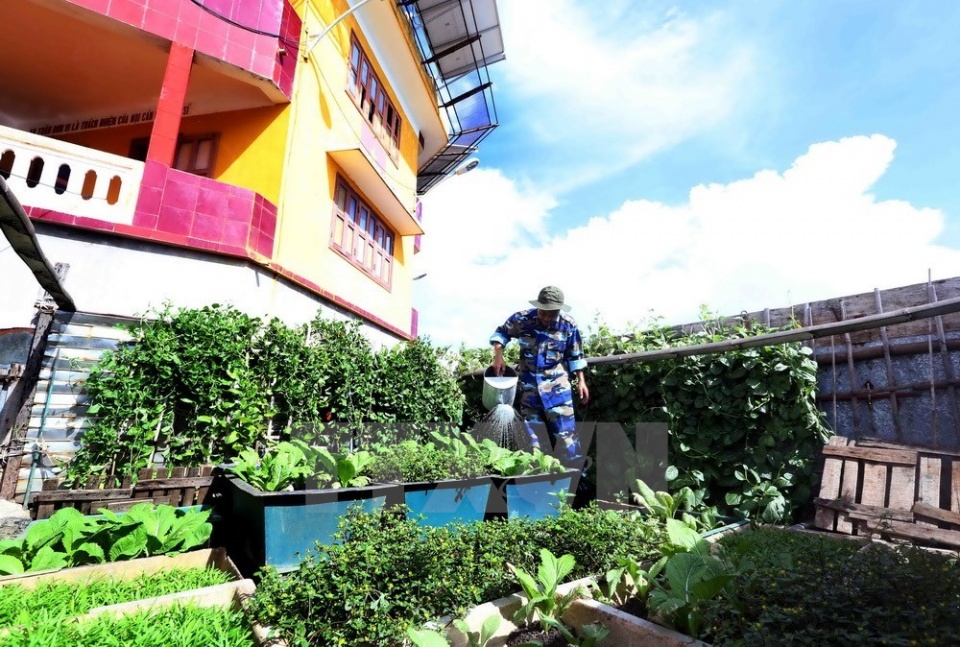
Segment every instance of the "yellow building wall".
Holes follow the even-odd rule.
[[[413,236],[396,238],[392,282],[388,289],[344,259],[330,247],[330,233],[334,206],[333,197],[337,174],[341,175],[371,207],[377,208],[358,184],[327,155],[327,151],[359,146],[363,117],[347,92],[351,33],[355,35],[374,65],[374,69],[402,118],[399,158],[396,167],[388,161],[383,173],[406,205],[415,206],[417,156],[419,149],[418,134],[414,130],[384,72],[353,16],[345,19],[315,46],[306,62],[301,57],[296,75],[291,112],[289,151],[284,174],[275,256],[277,263],[402,330],[409,331],[411,322]],[[350,8],[344,0],[312,1],[299,6],[308,34],[317,34]]]
[[[290,106],[285,105],[213,114],[183,117],[180,127],[180,135],[219,134],[213,175],[213,179],[226,183],[247,188],[261,194],[276,205],[279,201],[284,158],[288,135]],[[90,131],[63,136],[62,140],[126,157],[130,154],[131,143],[136,139],[149,138],[152,124],[139,124],[132,126]]]
[[[402,120],[399,153],[396,164],[389,161],[383,175],[405,205],[412,210],[416,200],[416,172],[420,141],[371,45],[353,15],[343,20],[315,46],[306,61],[300,56],[290,105],[184,117],[179,131],[182,135],[219,134],[213,179],[254,190],[279,206],[273,263],[403,331],[411,331],[413,236],[395,237],[392,282],[387,288],[342,257],[330,247],[334,187],[339,173],[376,212],[376,203],[327,155],[327,151],[359,146],[365,120],[347,92],[351,35],[356,35]],[[153,124],[136,125],[71,134],[63,140],[128,157],[133,139],[148,138]],[[305,23],[304,44],[351,8],[345,0],[293,0],[294,7]]]

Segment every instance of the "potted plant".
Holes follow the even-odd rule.
[[[373,481],[402,484],[404,500],[409,515],[425,525],[438,526],[450,523],[467,523],[484,520],[493,485],[484,456],[456,436],[445,436],[433,431],[431,441],[424,443],[408,440],[390,445],[376,445],[372,448],[375,458],[368,471]]]
[[[340,519],[351,507],[358,506],[368,512],[388,504],[396,504],[402,502],[402,487],[395,484],[374,484],[364,473],[374,458],[366,451],[336,453],[298,441],[276,443],[261,456],[252,450],[243,450],[232,465],[223,467],[225,507],[223,540],[243,573],[250,574],[263,566],[271,566],[282,572],[296,569],[303,554],[317,543],[326,544],[333,542]]]
[[[499,446],[490,439],[485,439],[480,445],[486,455],[486,461],[493,476],[494,488],[488,506],[488,518],[515,518],[524,517],[535,519],[557,515],[562,504],[575,493],[581,474],[579,469],[566,467],[561,461],[536,449],[531,452],[510,450]]]

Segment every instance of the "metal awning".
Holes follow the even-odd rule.
[[[62,285],[54,267],[43,253],[32,224],[19,202],[9,189],[3,177],[0,175],[0,229],[17,254],[34,274],[40,286],[50,294],[61,311],[76,311],[76,307],[72,299]]]
[[[399,236],[420,235],[424,233],[412,210],[408,210],[377,168],[367,157],[364,151],[359,146],[329,151],[329,155],[344,171],[347,177],[363,194],[370,201],[370,205],[386,220]]]
[[[482,139],[497,126],[495,106],[487,66],[504,59],[504,47],[497,9],[496,0],[399,0],[399,4],[406,8],[415,30],[417,43],[424,65],[437,83],[439,108],[443,111],[449,131],[447,145],[418,169],[418,194],[422,195],[459,166],[476,148]]]
[[[432,47],[441,78],[446,82],[473,71],[479,66],[487,66],[505,59],[502,34],[500,28],[496,0],[420,0],[416,3],[424,29]]]

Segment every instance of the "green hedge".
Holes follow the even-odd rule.
[[[440,362],[441,352],[422,339],[374,352],[358,323],[327,319],[318,315],[309,325],[289,327],[276,318],[266,321],[217,304],[198,309],[173,309],[168,307],[132,328],[134,341],[105,354],[92,371],[84,387],[91,403],[87,413],[95,422],[82,436],[82,446],[68,467],[67,479],[82,483],[91,474],[131,475],[160,455],[170,465],[187,466],[222,462],[257,444],[268,434],[339,444],[346,440],[362,443],[461,423],[463,400],[455,378]]]

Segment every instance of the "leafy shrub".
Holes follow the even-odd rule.
[[[438,447],[432,443],[422,444],[413,440],[407,440],[391,445],[377,445],[373,450],[376,457],[370,470],[370,479],[380,482],[401,482],[438,481],[448,479],[468,478],[489,473],[481,457],[474,453],[457,453]]]
[[[373,368],[372,405],[367,419],[384,427],[376,436],[363,439],[367,441],[426,440],[429,431],[454,430],[461,422],[464,399],[456,378],[441,362],[442,351],[432,347],[427,339],[419,339],[382,350],[374,356]],[[394,435],[388,434],[391,429],[395,431]]]
[[[273,625],[291,645],[341,645],[390,644],[401,641],[409,628],[420,628],[424,622],[447,614],[460,615],[467,607],[512,593],[518,588],[507,568],[508,563],[529,571],[536,571],[540,548],[573,555],[577,562],[572,578],[608,571],[622,555],[635,555],[642,560],[655,554],[662,527],[633,515],[589,508],[579,512],[566,508],[556,517],[543,520],[493,521],[435,528],[400,519],[388,511],[350,514],[341,524],[339,545],[320,546],[302,562],[298,570],[282,576],[269,567],[260,572],[261,580],[251,606],[254,617],[261,623]]]
[[[875,544],[863,549],[862,543],[776,529],[756,529],[720,539],[726,557],[740,566],[741,573],[723,595],[707,604],[710,640],[714,645],[856,645],[943,645],[956,643],[956,627],[960,621],[960,580],[954,558],[910,547],[889,547]]]

